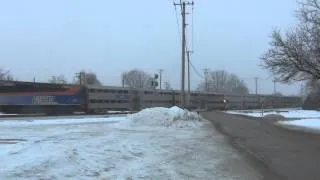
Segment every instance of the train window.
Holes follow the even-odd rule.
[[[144,91],[144,94],[152,94],[152,92],[150,91]]]
[[[117,102],[114,100],[109,101],[112,103],[113,103]]]

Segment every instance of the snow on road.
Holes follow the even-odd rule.
[[[80,119],[58,119],[26,121],[0,121],[0,179],[12,180],[19,179],[120,179],[241,179],[259,179],[259,174],[234,150],[228,146],[224,137],[218,134],[206,120],[199,120],[198,115],[176,108],[151,108],[127,117],[96,118]]]

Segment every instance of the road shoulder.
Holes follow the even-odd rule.
[[[230,144],[242,153],[253,167],[254,166],[262,175],[263,173],[265,179],[319,179],[320,175],[318,168],[320,164],[320,152],[317,151],[320,149],[320,136],[286,130],[280,127],[276,126],[269,122],[265,122],[261,120],[243,117],[235,115],[226,114],[221,112],[207,112],[202,114],[203,117],[211,121],[219,132],[223,134],[229,138]]]

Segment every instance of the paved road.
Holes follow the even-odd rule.
[[[251,163],[264,175],[264,179],[271,179],[306,180],[316,180],[320,179],[320,136],[306,133],[287,130],[273,125],[269,122],[240,116],[227,114],[220,112],[207,112],[202,114],[202,116],[213,122],[216,128],[222,133],[229,137],[230,143],[246,156]]]

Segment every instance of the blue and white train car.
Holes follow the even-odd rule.
[[[16,113],[20,114],[31,113],[59,114],[78,112],[86,112],[86,90],[84,87],[76,86],[69,86],[52,84],[42,83],[18,82],[11,82],[5,81],[0,83],[0,112],[7,113]]]

